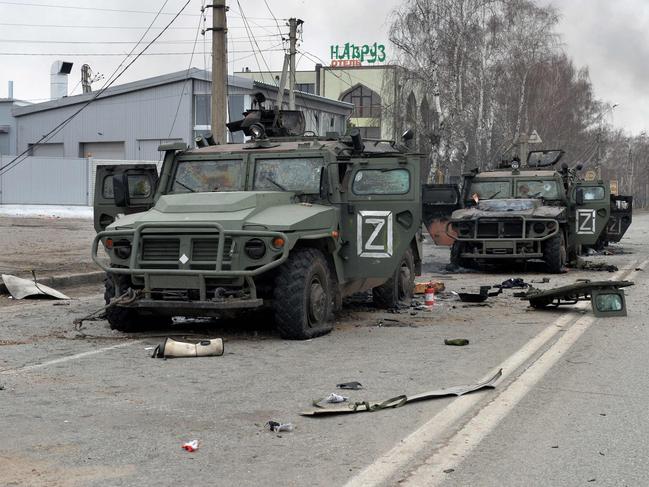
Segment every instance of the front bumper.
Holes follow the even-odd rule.
[[[503,219],[484,217],[468,220],[451,220],[446,227],[446,233],[457,241],[464,244],[459,257],[477,259],[526,259],[543,257],[543,242],[558,234],[560,227],[559,223],[556,219],[540,218],[528,218],[520,216]],[[535,232],[534,225],[538,223],[543,224],[546,229],[542,232]]]
[[[107,230],[97,234],[92,245],[92,260],[107,273],[126,275],[143,280],[144,287],[143,292],[145,300],[152,300],[156,289],[194,289],[198,291],[197,301],[216,304],[216,301],[208,300],[208,280],[221,279],[243,279],[249,289],[247,301],[257,299],[253,277],[266,272],[282,264],[288,257],[289,251],[288,238],[284,233],[271,231],[235,230],[225,230],[221,224],[214,222],[174,222],[154,223],[142,223],[134,229],[124,230]],[[200,238],[205,239],[210,237],[218,242],[215,258],[207,262],[200,262],[200,269],[195,268],[197,263],[189,259],[184,262],[175,257],[165,260],[152,260],[143,258],[143,237],[153,239],[161,235],[172,236],[190,234],[195,231]],[[272,260],[253,268],[236,270],[224,267],[225,241],[243,237],[267,239],[282,238],[285,243],[281,250],[276,252]],[[131,252],[128,262],[128,267],[109,267],[99,260],[98,255],[99,242],[107,238],[128,238],[131,243]]]

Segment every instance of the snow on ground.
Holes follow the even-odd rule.
[[[33,217],[68,218],[74,218],[93,219],[93,208],[89,206],[69,206],[47,205],[0,205],[0,216]]]

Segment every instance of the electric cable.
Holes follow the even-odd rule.
[[[77,110],[47,133],[42,136],[36,143],[26,149],[12,160],[8,163],[0,167],[0,176],[4,174],[8,171],[22,162],[34,147],[46,142],[59,132],[73,119],[95,100],[99,97],[132,66],[139,57],[145,53],[166,31],[181,14],[192,0],[187,0],[174,17],[169,22],[161,32],[145,45],[143,49],[115,76],[111,75],[112,79],[107,79],[103,87],[89,100]],[[157,14],[151,23],[151,27],[158,17]],[[165,1],[159,12],[161,12],[167,2]],[[134,48],[125,59],[129,59],[128,58],[135,48]],[[144,35],[149,31],[147,30]]]

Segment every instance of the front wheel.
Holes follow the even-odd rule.
[[[333,326],[331,319],[335,293],[332,288],[335,284],[335,280],[330,276],[330,268],[323,254],[319,250],[310,248],[295,249],[286,261],[280,268],[275,283],[273,295],[273,306],[275,323],[282,338],[296,340],[308,339],[328,333],[332,330]]]
[[[554,273],[560,273],[564,272],[567,261],[567,253],[565,239],[563,232],[560,230],[557,234],[550,238],[546,241],[543,248],[544,260],[549,272]]]
[[[399,264],[392,277],[382,285],[374,288],[372,290],[374,304],[379,308],[388,309],[397,307],[400,302],[409,303],[412,299],[414,292],[414,282],[415,276],[413,252],[409,247],[404,254]]]
[[[117,306],[107,307],[105,314],[111,329],[129,333],[150,330],[154,328],[163,328],[171,325],[171,318],[165,316],[143,315],[137,309]],[[110,304],[113,299],[120,296],[127,291],[131,284],[130,280],[128,276],[107,274],[104,280],[105,290],[104,297],[106,305]]]

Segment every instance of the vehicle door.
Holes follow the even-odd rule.
[[[594,245],[606,229],[610,214],[610,191],[607,186],[600,182],[594,181],[578,181],[571,190],[571,201],[574,202],[574,208],[569,216],[570,232],[574,238],[577,245],[583,245],[590,246]]]
[[[152,207],[154,203],[154,196],[158,178],[156,164],[126,164],[122,165],[98,165],[95,180],[94,205],[94,226],[97,232],[103,231],[106,227],[115,221],[117,215],[135,213],[145,211]]]
[[[453,245],[454,239],[446,233],[446,227],[452,213],[462,207],[460,191],[458,185],[450,184],[424,184],[422,187],[422,218],[428,232],[436,245],[449,246]]]
[[[631,224],[632,218],[633,196],[611,195],[610,198],[610,216],[608,221],[604,240],[608,242],[619,242]]]
[[[342,255],[345,263],[345,276],[351,278],[377,278],[390,277],[421,227],[421,188],[419,177],[419,159],[402,157],[399,162],[394,158],[372,158],[362,162],[358,161],[352,164],[343,182],[347,203],[342,209],[342,221],[341,236],[345,244]]]

